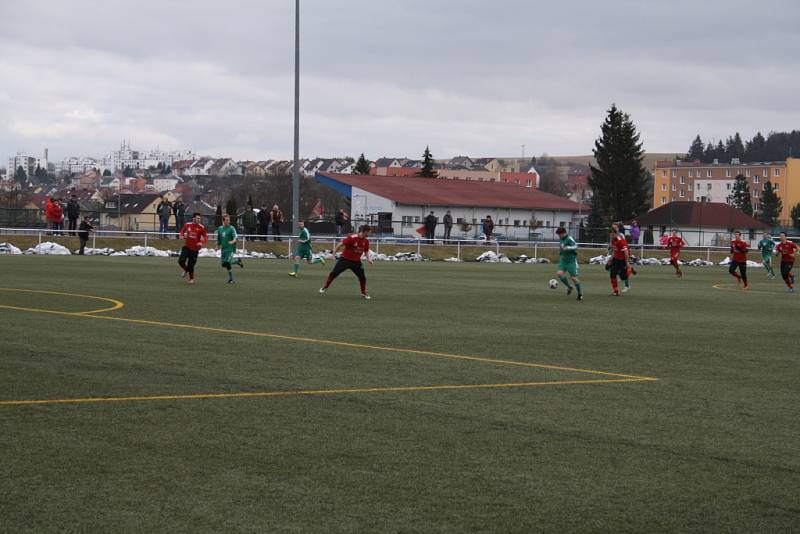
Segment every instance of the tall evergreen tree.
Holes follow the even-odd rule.
[[[744,162],[757,162],[765,160],[765,154],[766,140],[760,131],[750,140],[747,143],[745,149]]]
[[[715,151],[715,147],[710,141],[706,146],[704,150],[702,162],[707,163],[712,163],[715,156],[714,157]]]
[[[368,175],[370,171],[370,163],[365,157],[364,153],[362,153],[359,158],[353,170],[353,174]]]
[[[692,161],[698,160],[703,162],[704,156],[704,145],[702,140],[699,134],[698,134],[690,146],[689,150],[687,154],[687,160]]]
[[[761,210],[758,219],[772,227],[777,226],[780,214],[783,208],[781,198],[774,192],[774,188],[770,181],[767,181],[764,185],[763,193],[761,199]]]
[[[731,145],[729,146],[727,150],[729,158],[738,158],[740,161],[744,159],[745,152],[745,148],[740,135],[737,131],[731,141]]]
[[[607,223],[601,211],[598,195],[594,194],[590,202],[590,210],[587,219],[587,230],[586,232],[587,240],[592,243],[603,242],[607,239]]]
[[[433,157],[428,146],[427,145],[423,155],[423,166],[417,174],[418,176],[431,178],[435,178],[439,175],[435,169]]]
[[[752,216],[753,212],[751,200],[751,195],[748,183],[744,175],[740,174],[736,176],[731,194],[727,199],[732,206],[738,208],[746,214]]]
[[[238,210],[237,203],[234,197],[232,196],[227,200],[225,211],[230,217],[232,226],[238,229]]]
[[[22,166],[18,166],[18,168],[16,169],[14,177],[15,181],[19,182],[20,183],[24,183],[27,179],[27,174]]]
[[[646,174],[643,165],[643,152],[639,134],[629,115],[612,105],[601,128],[601,135],[595,142],[594,154],[598,167],[591,167],[589,184],[593,191],[601,214],[617,220],[630,220],[636,216],[647,211],[648,205]]]
[[[791,209],[790,216],[792,220],[792,224],[794,229],[800,231],[800,202]]]
[[[720,163],[730,161],[727,155],[725,146],[722,140],[719,140],[714,150],[714,155],[712,159],[717,159]]]

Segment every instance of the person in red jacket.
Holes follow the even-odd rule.
[[[191,222],[185,224],[179,233],[181,238],[185,239],[185,243],[181,250],[180,256],[178,262],[183,272],[181,276],[184,277],[188,276],[188,283],[193,285],[195,278],[194,268],[197,261],[199,251],[208,240],[208,235],[206,229],[201,223],[201,217],[200,213],[194,213]]]
[[[678,229],[672,229],[671,235],[667,240],[666,246],[669,248],[670,254],[670,264],[675,268],[677,277],[682,277],[683,275],[679,262],[679,258],[682,247],[688,246],[683,237],[678,234]]]
[[[737,283],[742,284],[745,291],[749,286],[747,276],[747,257],[749,244],[741,239],[742,235],[740,231],[735,231],[733,239],[730,246],[731,257],[729,273],[737,279]],[[735,273],[738,268],[739,274]]]
[[[52,230],[54,236],[63,229],[64,211],[58,199],[50,197],[45,206],[45,217]]]
[[[370,298],[367,292],[366,278],[361,260],[362,256],[366,255],[368,263],[373,263],[369,256],[370,244],[367,238],[370,230],[368,225],[363,225],[358,228],[358,233],[349,235],[336,247],[336,252],[341,251],[341,255],[327,279],[324,285],[318,292],[324,295],[332,283],[340,274],[346,270],[350,270],[358,277],[360,285],[362,299],[369,300]]]
[[[776,254],[781,253],[781,261],[780,268],[782,277],[790,292],[794,292],[794,276],[791,272],[794,265],[796,254],[798,250],[798,246],[793,242],[788,240],[785,232],[780,232],[780,242],[776,247]]]

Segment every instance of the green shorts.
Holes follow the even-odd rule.
[[[222,250],[221,253],[220,260],[221,264],[229,263],[233,263],[234,257],[235,250]]]
[[[298,246],[295,256],[303,259],[312,260],[313,258],[312,250],[311,246],[305,245]]]
[[[576,261],[566,262],[560,261],[558,266],[558,270],[566,272],[570,274],[571,276],[576,277],[578,276],[579,269]]]
[[[771,254],[767,255],[768,254],[762,254],[762,259],[764,263],[771,263],[772,261],[772,256]]]

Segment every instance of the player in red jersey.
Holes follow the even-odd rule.
[[[743,281],[743,289],[748,289],[749,286],[747,278],[747,257],[749,244],[741,239],[741,231],[735,231],[733,240],[731,241],[730,250],[732,256],[730,262],[729,273],[737,279],[737,283],[741,284]],[[738,267],[739,274],[735,273]]]
[[[631,271],[630,258],[630,254],[627,242],[624,237],[620,234],[616,227],[612,226],[610,233],[611,240],[612,256],[607,264],[607,268],[610,273],[610,277],[612,288],[612,296],[620,296],[617,277],[626,282]]]
[[[677,277],[682,277],[683,273],[680,267],[679,260],[681,249],[687,245],[687,243],[682,236],[678,235],[678,230],[672,228],[671,235],[667,240],[666,247],[668,247],[670,252],[670,264],[675,268]]]
[[[208,235],[206,229],[201,223],[201,217],[200,213],[194,213],[191,222],[185,224],[178,235],[186,241],[183,247],[182,247],[178,263],[183,271],[182,278],[188,274],[188,283],[193,284],[195,279],[194,268],[197,261],[199,251],[208,240]]]
[[[369,256],[369,241],[367,238],[370,230],[367,225],[363,225],[358,228],[358,233],[347,236],[337,247],[335,252],[341,251],[341,255],[327,279],[324,285],[318,292],[324,295],[332,283],[342,272],[349,269],[358,277],[360,285],[362,299],[369,300],[370,298],[367,292],[366,282],[366,278],[361,260],[362,256],[366,255],[369,264],[373,263]]]
[[[781,261],[780,268],[782,277],[790,292],[794,292],[794,276],[791,272],[795,261],[795,256],[798,250],[798,246],[793,242],[788,240],[785,232],[780,232],[780,242],[776,247],[776,254],[781,253]]]

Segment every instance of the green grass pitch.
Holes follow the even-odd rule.
[[[5,532],[374,532],[693,531],[788,532],[800,526],[800,444],[797,324],[800,296],[787,294],[780,280],[768,281],[761,269],[751,269],[752,291],[740,292],[724,268],[686,268],[686,278],[676,280],[670,267],[641,267],[629,294],[613,299],[602,267],[581,266],[586,294],[584,303],[547,288],[554,266],[423,263],[382,263],[368,268],[371,302],[359,300],[357,280],[347,271],[323,297],[317,293],[330,267],[302,265],[298,279],[288,278],[288,261],[249,261],[232,286],[216,260],[200,259],[196,286],[181,281],[174,258],[0,257],[3,279],[0,292],[0,531]],[[81,313],[115,306],[114,302],[10,288],[111,298],[125,307],[88,316]],[[88,402],[25,404],[18,401],[95,399]]]

